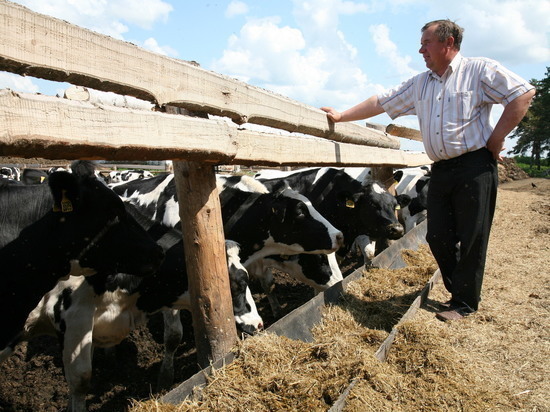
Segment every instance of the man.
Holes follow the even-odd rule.
[[[524,116],[535,93],[534,87],[493,60],[482,58],[464,58],[460,52],[463,29],[450,20],[437,20],[427,23],[422,29],[420,52],[429,70],[413,77],[393,90],[374,96],[341,113],[330,107],[321,108],[332,122],[354,121],[367,118],[386,112],[392,119],[405,115],[417,115],[427,155],[434,161],[428,196],[428,227],[427,240],[441,271],[445,287],[451,295],[450,301],[441,304],[442,309],[435,317],[444,321],[461,319],[478,310],[490,229],[495,208],[498,179],[496,160],[502,160],[500,154],[504,147],[504,140]],[[491,104],[501,103],[505,108],[494,129],[489,123]]]

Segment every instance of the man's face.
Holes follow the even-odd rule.
[[[423,55],[427,68],[431,69],[434,72],[441,76],[445,71],[453,57],[449,57],[449,52],[453,47],[449,47],[450,39],[444,42],[440,42],[438,38],[435,34],[435,31],[438,25],[433,25],[428,28],[422,33],[421,40],[421,46],[418,52]]]

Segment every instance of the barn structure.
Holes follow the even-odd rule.
[[[318,109],[202,68],[193,63],[162,56],[135,46],[32,11],[5,0],[0,0],[1,25],[0,70],[56,81],[68,82],[77,86],[134,97],[149,103],[152,108],[114,106],[82,99],[25,94],[10,90],[0,90],[0,153],[4,156],[130,161],[173,160],[178,193],[190,202],[180,202],[180,209],[193,310],[192,314],[199,362],[204,366],[226,355],[236,340],[225,256],[223,228],[214,170],[219,165],[301,166],[375,166],[375,178],[390,174],[393,168],[418,166],[431,163],[425,154],[402,152],[398,135],[419,140],[418,134],[394,125],[382,130],[351,123],[335,124],[328,122],[325,113]],[[267,126],[269,131],[257,131],[245,128],[244,124]]]

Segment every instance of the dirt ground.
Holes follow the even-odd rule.
[[[465,363],[475,364],[488,380],[498,387],[511,392],[526,406],[520,410],[541,411],[550,409],[550,386],[548,375],[550,369],[549,326],[550,290],[549,277],[550,247],[550,179],[525,179],[505,183],[500,186],[495,220],[492,233],[481,310],[461,324],[445,324],[435,320],[429,306],[418,315],[437,328],[445,328],[449,341],[444,344],[463,355]],[[114,367],[111,361],[101,350],[94,354],[93,386],[87,401],[90,411],[124,411],[129,399],[142,399],[156,394],[154,386],[162,354],[162,320],[160,316],[154,316],[147,327],[137,330],[117,348],[117,363]],[[0,411],[62,411],[67,401],[67,388],[63,375],[59,346],[55,338],[43,337],[21,346],[14,355],[0,366]],[[175,365],[177,382],[183,381],[197,371],[190,317],[186,312],[181,314],[185,326],[183,342],[177,353]],[[277,285],[277,291],[286,304],[285,311],[289,311],[313,296],[312,290],[283,278]],[[260,312],[268,325],[274,321],[269,312],[265,298],[258,294]],[[440,284],[429,297],[438,300],[447,298]]]

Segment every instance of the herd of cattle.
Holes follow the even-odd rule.
[[[165,353],[158,382],[160,388],[169,386],[173,379],[173,355],[183,336],[178,310],[190,308],[178,203],[174,175],[166,172],[155,176],[145,171],[112,172],[108,175],[99,173],[92,162],[74,161],[70,170],[39,170],[2,167],[0,173],[0,264],[3,286],[0,290],[0,309],[13,315],[2,318],[0,333],[0,363],[12,354],[17,344],[43,334],[58,336],[61,343],[65,373],[69,388],[69,411],[86,411],[85,399],[92,375],[92,348],[117,346],[135,328],[146,323],[150,315],[162,311],[165,327],[164,335]],[[310,168],[285,172],[270,170],[261,171],[254,176],[217,176],[226,245],[228,270],[235,321],[239,331],[251,334],[264,327],[249,288],[249,276],[259,280],[275,315],[281,310],[278,297],[273,294],[273,269],[284,272],[320,292],[343,279],[338,262],[359,250],[367,264],[374,255],[373,243],[398,239],[425,218],[426,198],[430,175],[428,167],[397,170],[395,174],[397,195],[393,195],[371,179],[367,169]]]

